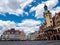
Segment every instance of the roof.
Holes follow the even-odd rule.
[[[4,32],[10,32],[12,30],[7,30]],[[20,32],[22,31],[16,30],[14,31],[16,32]]]

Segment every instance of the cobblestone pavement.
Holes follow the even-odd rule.
[[[60,45],[60,41],[0,41],[0,45]]]

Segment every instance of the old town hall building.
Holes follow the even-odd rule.
[[[44,13],[43,17],[44,15],[45,22],[40,26],[38,31],[36,32],[38,33],[35,33],[36,34],[34,38],[33,39],[34,33],[32,35],[32,38],[30,39],[35,40],[60,40],[60,12],[56,13],[55,12],[55,16],[53,18],[51,12],[49,11],[47,5],[44,5],[44,10],[43,15]]]
[[[36,40],[60,40],[60,12],[56,13],[55,12],[55,16],[53,18],[51,12],[49,11],[47,6],[45,4],[44,6],[44,16],[45,20],[44,24],[40,26],[40,28],[38,32],[38,36],[37,36]]]

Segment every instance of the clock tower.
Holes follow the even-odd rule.
[[[44,14],[45,22],[47,27],[52,26],[53,26],[52,16],[50,11],[48,9],[47,5],[44,5]]]

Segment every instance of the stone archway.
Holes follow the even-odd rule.
[[[60,40],[60,36],[58,35],[56,35],[57,40]]]
[[[53,36],[53,40],[56,40],[56,36],[54,34]]]

